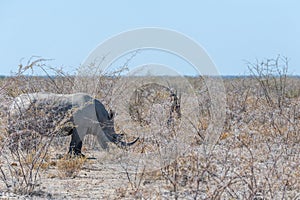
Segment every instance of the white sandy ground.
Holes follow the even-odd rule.
[[[152,172],[144,174],[137,192],[133,190],[129,180],[125,169],[131,172],[129,175],[132,183],[138,184],[140,179],[139,176],[135,179],[135,175],[137,165],[133,164],[132,163],[138,163],[138,159],[134,160],[134,157],[131,164],[126,164],[126,159],[124,159],[122,150],[112,149],[111,152],[107,152],[96,150],[88,150],[84,152],[88,157],[95,159],[87,160],[76,177],[61,177],[57,166],[50,166],[47,170],[42,172],[41,184],[37,189],[35,194],[31,196],[18,195],[11,193],[5,191],[5,187],[1,181],[0,186],[0,199],[48,199],[130,199],[174,199],[174,195],[170,192],[172,189],[168,183],[159,176]],[[183,190],[179,194],[179,199],[193,199],[195,193],[188,193]],[[296,200],[300,199],[297,195],[297,191],[291,191],[286,197],[290,196],[292,200]],[[199,195],[197,199],[203,199]]]
[[[129,171],[134,172],[129,175],[133,182],[138,183],[139,179],[135,180],[136,166],[130,166],[120,160],[121,151],[113,150],[118,152],[116,156],[110,153],[96,150],[91,150],[84,153],[89,157],[94,158],[86,161],[81,170],[76,177],[60,177],[62,172],[58,170],[57,166],[51,166],[45,171],[41,172],[41,185],[37,188],[37,192],[31,196],[17,195],[10,192],[7,192],[4,184],[0,181],[0,199],[129,199],[138,198],[139,194],[135,194],[128,179],[125,168]],[[163,194],[169,193],[167,188],[160,187],[166,182],[163,180],[153,180],[143,177],[140,188],[140,192],[144,194],[141,196],[147,196],[152,199],[156,199]]]

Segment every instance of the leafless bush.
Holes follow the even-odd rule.
[[[40,138],[34,149],[27,150],[26,152],[19,148],[14,148],[14,150],[5,148],[2,148],[1,156],[2,162],[0,167],[1,175],[0,174],[1,179],[5,184],[8,190],[10,190],[15,193],[22,194],[30,194],[34,192],[40,185],[40,173],[47,168],[47,154],[49,146],[51,142],[51,138],[46,140],[44,138]]]
[[[43,114],[39,112],[30,112],[27,114],[24,113],[24,118],[8,118],[9,125],[6,125],[6,130],[2,132],[4,139],[1,148],[1,152],[0,156],[2,161],[0,168],[1,173],[0,177],[5,184],[8,190],[21,194],[31,194],[40,184],[40,172],[47,168],[48,150],[54,135],[49,134],[48,137],[43,137],[43,134],[46,134],[45,124],[46,122],[42,120],[43,118]],[[28,123],[28,119],[29,118],[32,123]]]
[[[5,80],[10,84],[5,88],[5,93],[10,96],[15,97],[21,94],[27,93],[42,92],[63,93],[67,94],[71,92],[74,84],[74,77],[71,75],[66,73],[60,68],[52,68],[48,63],[52,60],[35,57],[31,57],[26,64],[20,64],[17,72]]]
[[[299,97],[296,92],[290,96],[287,91],[297,91],[300,81],[298,77],[289,77],[286,70],[280,71],[273,71],[264,77],[265,71],[259,76],[233,78],[223,80],[227,90],[227,114],[225,126],[217,144],[211,154],[205,155],[201,146],[209,120],[210,113],[209,109],[210,103],[209,94],[204,85],[194,80],[197,85],[199,112],[197,119],[193,124],[195,137],[190,137],[190,146],[184,154],[178,155],[176,159],[168,163],[164,163],[163,155],[161,161],[161,167],[158,171],[142,173],[142,184],[138,187],[139,193],[138,197],[151,198],[199,199],[295,199],[300,188],[299,175],[300,170],[299,143],[300,118]],[[142,152],[153,151],[162,147],[154,144],[165,145],[163,137],[157,137],[157,135],[162,136],[169,127],[163,126],[156,132],[154,126],[158,126],[160,119],[150,127],[152,135],[150,140],[141,139]],[[191,130],[185,123],[180,123],[185,131],[181,132],[182,129],[171,129],[176,132],[165,136],[173,141],[172,135],[185,134]],[[192,102],[189,98],[186,105],[182,104],[182,110]],[[271,62],[280,63],[279,58],[268,62],[270,67]],[[146,192],[145,187],[152,191],[153,197]],[[159,188],[150,187],[157,183]],[[281,62],[277,67],[283,66]],[[178,147],[182,144],[177,143]],[[128,194],[123,197],[131,196]]]
[[[124,174],[124,179],[118,179],[123,185],[115,191],[119,192],[116,198],[172,199],[296,199],[300,189],[300,148],[300,108],[299,89],[300,79],[296,77],[289,77],[287,71],[287,58],[279,57],[248,65],[252,69],[250,77],[244,77],[225,79],[224,83],[227,91],[227,100],[226,121],[218,142],[210,154],[205,154],[202,145],[211,117],[211,99],[203,78],[188,78],[195,90],[183,90],[181,102],[181,119],[170,125],[166,123],[169,114],[170,102],[168,98],[163,101],[148,101],[149,112],[142,113],[142,117],[150,120],[150,125],[142,126],[130,117],[130,98],[133,93],[125,94],[119,91],[126,91],[129,81],[137,81],[136,77],[120,78],[118,73],[113,76],[95,76],[93,84],[87,85],[88,79],[79,80],[80,91],[90,88],[97,97],[104,101],[107,107],[114,106],[118,103],[122,104],[116,118],[116,130],[140,136],[140,141],[132,148],[119,152],[115,160],[117,165],[121,165],[119,177]],[[49,166],[48,146],[53,138],[41,137],[40,132],[46,135],[52,135],[54,126],[45,126],[47,117],[37,118],[41,116],[47,116],[41,108],[32,108],[31,123],[19,123],[19,127],[13,132],[19,132],[17,146],[13,147],[18,151],[11,151],[3,120],[0,123],[0,128],[2,140],[1,150],[0,177],[9,189],[15,188],[20,193],[29,193],[39,186],[41,173]],[[21,93],[40,91],[68,93],[74,85],[74,76],[49,77],[48,78],[20,76],[7,79],[0,85],[1,101],[1,120],[6,118],[7,107],[14,97]],[[72,177],[76,176],[84,163],[62,158],[61,163],[56,162],[57,170],[63,177]],[[36,146],[28,146],[26,134],[30,134],[29,143],[35,142]],[[96,145],[92,137],[88,142],[92,146]],[[32,124],[37,128],[33,129],[28,124]],[[57,120],[61,120],[63,116],[58,116]],[[53,145],[58,147],[58,142]],[[196,94],[196,98],[190,94]]]
[[[36,107],[33,105],[25,112],[20,111],[19,115],[11,116],[9,110],[9,105],[11,105],[14,97],[20,94],[26,94],[34,92],[46,91],[61,92],[66,88],[67,84],[59,85],[59,76],[53,77],[48,73],[47,69],[56,70],[45,65],[46,59],[37,59],[28,62],[26,66],[20,64],[18,73],[13,77],[5,79],[3,88],[2,86],[3,95],[1,95],[1,116],[3,117],[0,125],[6,127],[1,129],[1,135],[2,139],[1,148],[1,155],[0,175],[1,179],[5,184],[8,190],[21,194],[31,194],[40,184],[40,173],[47,168],[48,156],[49,147],[55,135],[58,126],[67,124],[59,124],[66,117],[61,110],[59,106],[56,110],[61,115],[53,115],[53,107],[45,102],[42,107]],[[27,72],[29,71],[33,74],[36,67],[43,70],[46,74],[47,78],[32,76],[28,76]],[[58,69],[56,73],[63,75]],[[71,81],[68,77],[64,81]],[[60,127],[64,129],[68,127]]]
[[[113,101],[113,90],[117,88],[115,88],[117,82],[121,79],[121,74],[128,70],[125,64],[124,66],[123,66],[118,69],[114,70],[115,71],[106,72],[99,70],[99,66],[95,66],[95,65],[96,64],[92,63],[90,65],[86,66],[81,66],[78,70],[78,75],[76,76],[72,92],[83,92],[88,93],[101,100],[101,101],[104,105],[108,107],[111,106],[110,102]],[[102,63],[101,61],[99,65],[103,64]],[[104,57],[103,60],[105,59]]]
[[[256,61],[256,63],[248,63],[248,68],[252,76],[256,79],[260,86],[260,88],[269,105],[272,106],[275,104],[280,108],[282,107],[285,102],[287,84],[288,62],[288,58],[279,55],[274,59],[268,59],[261,61]]]
[[[180,96],[175,89],[171,88],[155,83],[149,83],[151,84],[146,84],[141,87],[136,89],[132,95],[130,99],[129,106],[129,112],[130,116],[133,121],[137,121],[141,126],[150,125],[151,120],[150,117],[151,115],[151,111],[155,105],[161,105],[167,116],[165,116],[166,122],[169,124],[176,119],[178,119],[181,117],[180,104]]]

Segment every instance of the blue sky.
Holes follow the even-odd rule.
[[[145,27],[160,27],[174,30],[186,35],[193,39],[205,49],[222,75],[244,75],[247,71],[246,61],[253,61],[265,58],[274,58],[279,54],[289,58],[289,72],[295,75],[300,75],[300,11],[300,1],[294,0],[281,1],[277,0],[253,0],[245,1],[235,0],[219,1],[215,0],[209,1],[171,1],[167,0],[163,1],[156,0],[148,1],[55,1],[0,1],[0,74],[9,75],[11,71],[16,71],[21,59],[24,58],[23,63],[32,56],[55,59],[48,63],[53,66],[63,67],[67,70],[74,72],[94,48],[102,42],[114,35],[129,30]],[[156,61],[154,56],[146,56],[145,63],[152,62],[161,62],[165,65],[173,65],[184,72],[193,73],[185,69],[185,63],[161,54]],[[137,63],[132,62],[131,66],[140,65],[144,62],[140,59]]]

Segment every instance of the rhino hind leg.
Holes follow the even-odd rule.
[[[82,146],[82,140],[80,138],[76,129],[73,129],[70,145],[68,154],[69,153],[71,155],[79,156],[84,157],[86,156],[81,152]]]

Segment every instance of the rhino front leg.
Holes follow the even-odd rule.
[[[77,130],[75,129],[73,129],[70,145],[68,154],[69,153],[71,155],[80,156],[84,157],[84,154],[81,153],[82,145],[82,141],[79,135]]]

